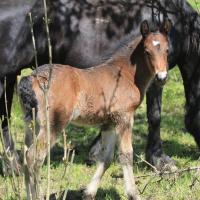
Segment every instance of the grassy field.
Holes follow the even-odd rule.
[[[175,160],[179,169],[200,165],[198,159],[199,155],[198,150],[193,139],[184,129],[183,119],[184,109],[184,96],[182,82],[178,69],[177,68],[170,71],[170,78],[164,90],[163,100],[162,125],[162,135],[165,152]],[[67,137],[69,142],[78,148],[74,158],[73,164],[67,166],[67,170],[64,176],[65,163],[62,161],[63,153],[63,145],[62,133],[58,146],[52,151],[51,172],[51,192],[57,192],[64,189],[68,189],[71,195],[73,200],[79,199],[78,194],[76,190],[84,187],[89,181],[95,170],[95,166],[89,167],[84,163],[87,157],[89,144],[98,132],[98,130],[93,128],[84,129],[70,126],[67,130]],[[137,185],[142,193],[141,195],[143,199],[162,200],[170,200],[174,199],[179,200],[187,199],[196,200],[200,200],[200,189],[198,181],[193,180],[197,176],[196,172],[186,172],[179,175],[173,175],[160,177],[156,176],[148,176],[144,178],[138,176],[147,175],[152,173],[152,169],[147,166],[141,159],[135,156],[134,163],[134,172],[137,177]],[[116,156],[114,162],[104,175],[96,199],[100,200],[104,199],[107,200],[126,199],[123,188],[123,178],[116,178],[122,173]],[[134,136],[134,151],[144,159],[144,152],[147,135],[146,107],[145,100],[138,110],[135,117]],[[12,132],[17,143],[17,148],[20,149],[23,147],[23,118],[19,103],[17,96],[15,96],[12,115]],[[10,179],[1,177],[0,180],[0,199],[15,199],[10,183]],[[43,165],[41,187],[44,192],[46,187],[47,166]],[[19,183],[23,199],[24,193],[23,178],[19,176]],[[190,185],[194,182],[193,186]]]
[[[198,178],[200,174],[196,171],[191,171],[178,174],[174,174],[166,176],[155,176],[151,168],[147,164],[143,162],[145,147],[147,136],[146,104],[144,99],[143,104],[139,108],[135,117],[134,134],[133,144],[135,153],[141,157],[134,157],[134,173],[136,177],[137,186],[140,190],[142,199],[151,200],[200,200],[200,190]],[[184,126],[184,100],[185,102],[182,80],[177,67],[170,71],[170,78],[164,89],[163,96],[161,133],[165,152],[175,160],[179,169],[186,169],[193,166],[200,166],[199,159],[199,151],[197,148],[192,136],[185,131]],[[52,150],[51,169],[51,193],[62,191],[68,189],[69,199],[76,200],[80,199],[79,194],[77,191],[87,185],[95,170],[95,166],[88,167],[85,163],[88,153],[88,148],[93,138],[97,135],[99,130],[92,128],[80,128],[69,126],[67,129],[67,142],[75,146],[77,150],[75,154],[73,162],[66,165],[63,161],[63,142],[62,133],[57,146]],[[123,179],[120,178],[122,172],[116,155],[113,163],[106,172],[101,182],[96,199],[99,200],[113,200],[126,199],[124,192]],[[14,138],[17,143],[17,149],[23,149],[24,126],[23,117],[18,99],[15,95],[11,123],[12,133]],[[0,200],[14,200],[16,197],[11,186],[11,178],[0,176]],[[42,169],[42,179],[40,184],[42,192],[46,192],[47,165],[45,164]],[[25,192],[23,177],[21,176],[16,179],[20,189],[21,198],[25,199]],[[140,177],[143,175],[148,175],[145,177]],[[194,6],[194,1],[190,1],[192,2]]]

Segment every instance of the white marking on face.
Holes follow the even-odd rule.
[[[153,40],[152,42],[154,47],[155,46],[156,46],[160,44],[160,41]]]
[[[159,79],[161,79],[161,80],[166,78],[167,76],[167,72],[165,70],[164,72],[160,72],[157,74]]]

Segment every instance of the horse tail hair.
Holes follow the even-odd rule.
[[[24,111],[25,118],[24,119],[26,122],[31,121],[33,118],[33,108],[35,108],[35,115],[37,115],[37,101],[35,93],[32,88],[32,81],[30,76],[25,76],[27,77],[22,77],[22,78],[19,83],[18,88],[18,93],[20,97],[22,106]]]

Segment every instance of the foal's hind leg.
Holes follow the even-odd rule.
[[[113,158],[114,154],[114,150],[116,142],[116,134],[113,128],[107,128],[103,130],[102,131],[102,139],[101,137],[102,148],[100,154],[98,158],[98,162],[97,169],[91,181],[88,185],[85,191],[85,194],[84,199],[93,199],[95,196],[101,179],[104,173],[109,166]]]
[[[31,145],[26,154],[26,158],[27,166],[25,166],[25,177],[27,193],[27,198],[30,199],[31,199],[30,194],[32,197],[32,199],[36,199],[39,195],[38,189],[37,186],[39,179],[39,171],[44,161],[47,154],[47,142],[46,127],[42,126],[41,125],[39,133],[36,139],[36,143]],[[55,136],[56,135],[51,132],[51,146],[53,146],[54,145],[56,140]]]
[[[140,200],[135,183],[133,172],[133,157],[132,138],[132,123],[133,119],[129,121],[128,119],[118,125],[116,129],[117,135],[118,133],[119,145],[119,157],[120,163],[122,167],[123,171],[125,186],[126,193],[128,197],[129,200]]]
[[[100,153],[102,147],[101,146],[101,131],[96,138],[92,141],[92,143],[89,148],[90,148],[89,155],[87,160],[87,164],[90,165],[94,164],[95,163],[96,163],[98,156]]]

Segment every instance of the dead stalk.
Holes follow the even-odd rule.
[[[66,143],[67,139],[66,132],[67,131],[63,130],[63,136],[64,148],[64,152],[63,161],[65,162],[67,159],[67,144]]]
[[[49,57],[49,64],[52,64],[52,50],[50,37],[49,28],[48,23],[49,25],[48,20],[47,9],[46,0],[43,0],[44,8],[45,19],[44,17],[45,22],[47,37],[48,43]]]
[[[150,177],[148,181],[145,184],[142,190],[140,190],[140,194],[143,194],[149,184],[153,183],[153,181],[156,177],[160,177],[160,179],[155,181],[156,182],[160,182],[165,176],[169,176],[174,175],[175,177],[180,176],[184,173],[187,172],[196,171],[196,174],[192,181],[190,185],[189,184],[190,189],[196,184],[194,183],[200,182],[199,177],[200,166],[184,168],[185,169],[178,169],[172,172],[173,171],[159,171],[147,161],[140,156],[135,153],[135,155],[152,168],[153,168],[154,172],[155,173],[150,173],[145,175],[137,176],[136,175],[136,179],[145,178]],[[173,185],[172,183],[171,186]]]
[[[20,192],[19,182],[18,178],[16,178],[13,168],[12,161],[13,163],[14,158],[9,149],[6,149],[5,146],[3,135],[2,125],[1,127],[0,125],[0,136],[3,149],[3,155],[5,156],[5,160],[7,160],[9,164],[10,166],[11,164],[11,176],[9,176],[9,178],[13,191],[15,195],[18,199],[21,199]],[[2,122],[0,119],[0,124],[1,126]],[[5,162],[4,165],[6,165]],[[16,179],[16,183],[15,181]]]
[[[65,167],[64,172],[61,177],[62,181],[63,179],[67,180],[68,185],[70,182],[69,175],[67,178],[64,176],[70,172],[71,167],[73,164],[75,153],[75,151],[71,148],[71,144],[70,141],[67,145],[67,137],[66,132],[67,131],[63,130],[63,134],[64,150],[63,160],[64,164]],[[61,199],[61,196],[63,200],[66,199],[68,191],[68,189],[65,189],[63,193],[63,189],[64,188],[60,187],[60,191],[58,193],[58,199]],[[72,154],[70,153],[72,152]],[[71,154],[71,157],[70,155]]]
[[[51,42],[50,38],[48,17],[47,13],[47,9],[46,0],[43,0],[44,7],[44,11],[45,17],[44,16],[46,31],[48,43],[49,57],[49,62],[50,66],[48,82],[47,86],[44,90],[45,101],[46,107],[46,117],[47,135],[47,170],[47,174],[48,172],[47,179],[47,186],[46,199],[48,200],[50,195],[50,147],[51,149],[50,140],[50,133],[51,135],[50,124],[49,107],[48,95],[48,91],[50,86],[51,81],[52,69],[52,51]]]
[[[36,121],[36,117],[35,108],[32,108],[33,123],[33,129],[32,133],[33,135],[33,144],[36,148],[36,123],[35,125]],[[35,164],[35,160],[36,150],[35,148],[34,157],[34,162]]]
[[[46,4],[46,0],[43,0],[44,10],[44,19],[46,30],[48,44],[49,54],[49,62],[50,66],[49,73],[48,84],[46,85],[40,86],[40,88],[43,92],[45,99],[45,110],[46,120],[47,138],[47,184],[46,199],[49,199],[50,193],[50,147],[51,149],[50,140],[50,126],[49,111],[48,92],[50,86],[52,70],[52,52],[50,36],[49,32],[48,21],[47,8]],[[35,43],[35,39],[33,29],[33,23],[31,13],[29,13],[30,22],[31,28],[32,40],[34,51],[35,61],[36,67],[36,71],[38,66],[37,56],[37,52]]]
[[[15,155],[15,150],[13,146],[13,151],[12,153],[10,149],[5,149],[5,145],[3,136],[3,132],[2,127],[0,131],[1,133],[1,139],[3,147],[4,153],[9,164],[10,166],[11,164],[11,175],[10,180],[13,190],[15,194],[18,199],[21,199],[20,192],[19,179],[20,178],[16,177],[15,173],[13,169],[13,162],[15,162],[17,161],[13,159],[16,159],[14,153]],[[11,129],[9,116],[8,111],[8,105],[6,89],[7,86],[6,77],[4,79],[4,94],[6,114],[6,118],[8,125],[8,131],[10,139],[12,138],[11,135]],[[2,121],[0,121],[1,122],[0,124],[2,124]],[[18,173],[20,173],[19,170]]]
[[[30,26],[31,30],[32,40],[34,52],[35,64],[36,70],[38,66],[37,54],[37,51],[35,41],[34,33],[33,28],[33,24],[32,15],[33,14],[29,13]]]
[[[40,88],[43,92],[45,99],[45,110],[46,120],[47,138],[47,184],[46,199],[48,200],[50,195],[50,150],[51,146],[50,141],[50,136],[51,132],[50,128],[49,109],[48,92],[50,85],[51,81],[52,69],[52,50],[50,37],[49,28],[48,24],[49,24],[47,12],[47,9],[46,0],[43,0],[44,10],[44,19],[47,37],[49,54],[49,64],[50,64],[48,81],[47,85],[40,86]],[[37,70],[38,64],[37,57],[37,53],[36,49],[35,40],[33,29],[33,23],[31,13],[29,13],[30,22],[31,28],[32,39],[34,51],[35,61],[36,66],[36,70]]]
[[[48,93],[45,93],[45,100],[46,108],[45,106],[46,114],[46,118],[47,134],[47,142],[48,140],[47,147],[47,153],[48,151],[47,158],[47,174],[48,172],[47,177],[47,188],[46,199],[48,200],[50,195],[50,125],[49,114],[49,110],[48,95],[47,97]]]
[[[156,174],[160,172],[155,168],[157,167],[154,166],[150,163],[137,154],[135,153],[134,153],[136,157],[138,157],[140,159],[153,169]]]
[[[7,99],[6,86],[7,88],[6,80],[6,76],[4,79],[4,86],[5,96],[4,97],[5,101],[6,115],[8,125],[8,129],[9,137],[11,137],[10,126],[10,122],[8,112],[8,105],[7,107],[8,104]]]

